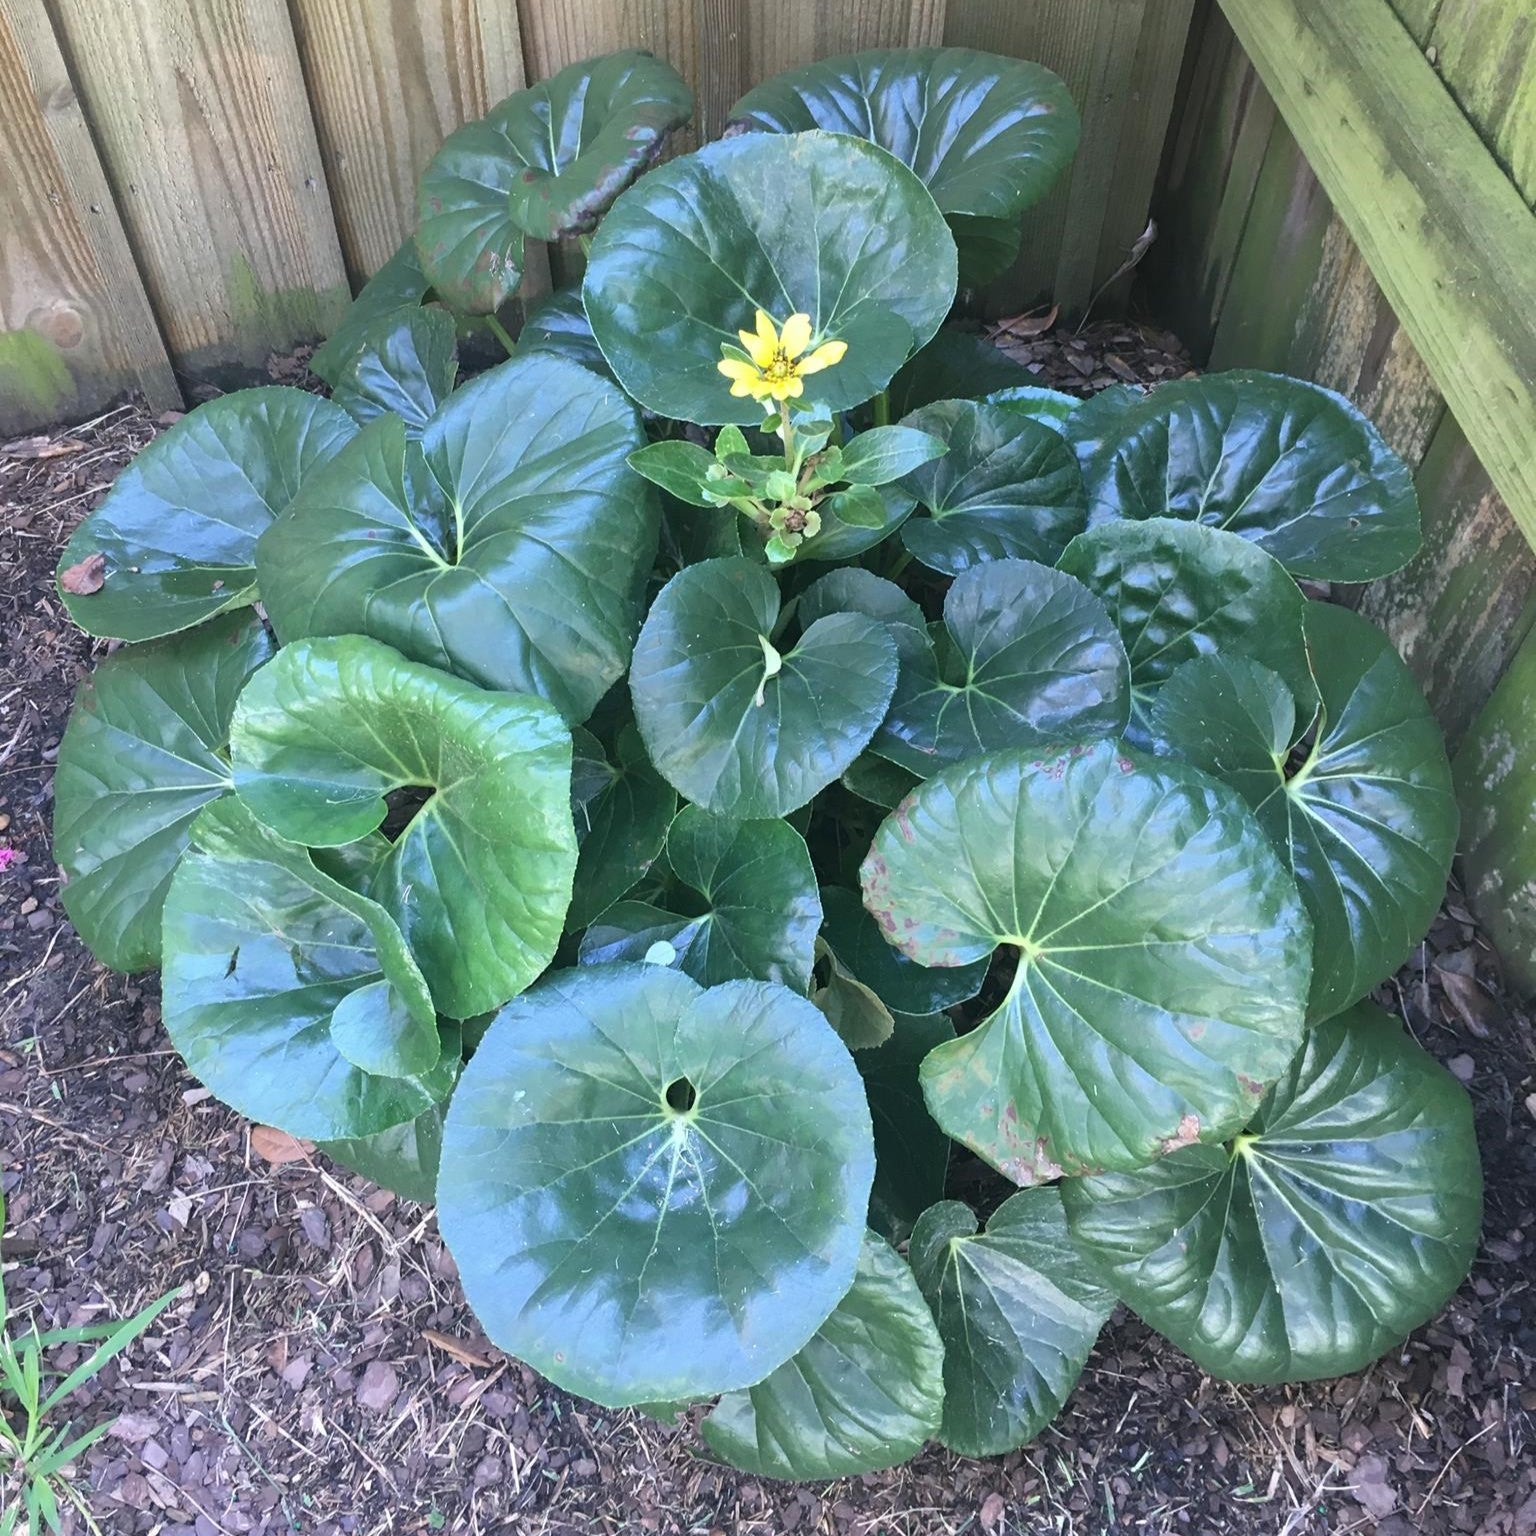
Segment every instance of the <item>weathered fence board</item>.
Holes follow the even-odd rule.
[[[463,123],[477,118],[524,82],[522,45],[516,9],[500,0],[424,0],[413,6],[379,4],[379,0],[289,0],[344,259],[354,286],[376,271],[414,227],[416,178],[445,137]]]
[[[110,191],[47,16],[34,0],[0,0],[0,311],[0,436],[10,436],[44,421],[89,414],[124,391],[137,386],[156,407],[180,405],[180,397]]]
[[[119,0],[107,5],[56,0],[54,9],[74,76],[173,360],[185,374],[225,376],[231,367],[259,367],[275,346],[323,335],[336,323],[350,296],[289,18],[282,0]]]

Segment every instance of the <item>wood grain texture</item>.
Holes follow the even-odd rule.
[[[282,0],[50,0],[52,12],[173,360],[181,372],[222,380],[260,366],[269,354],[327,333],[347,306],[349,292],[291,26]]]
[[[1536,542],[1536,264],[1536,218],[1384,0],[1220,0],[1225,11],[1406,330],[1523,530]]]
[[[445,137],[461,124],[478,118],[523,83],[522,47],[516,8],[499,0],[288,0],[347,270],[354,286],[375,272],[414,228],[416,180]]]
[[[36,0],[0,0],[0,436],[8,436],[68,418],[79,420],[130,389],[140,389],[155,408],[179,406],[182,400],[113,200],[48,18]]]
[[[824,0],[793,0],[776,5],[769,0],[749,0],[742,8],[747,18],[745,70],[752,85],[772,74],[826,57],[873,48],[938,46],[944,39],[945,18],[957,0],[849,0],[845,3],[828,3]]]

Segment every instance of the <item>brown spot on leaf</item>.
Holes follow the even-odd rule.
[[[100,591],[105,584],[106,574],[106,556],[97,551],[60,573],[59,582],[63,591],[71,595],[90,595]]]
[[[1164,1139],[1161,1144],[1161,1149],[1164,1155],[1195,1144],[1199,1141],[1201,1126],[1198,1116],[1187,1113],[1181,1120],[1174,1136]]]

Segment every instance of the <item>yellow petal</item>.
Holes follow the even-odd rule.
[[[756,313],[756,335],[741,330],[739,334],[748,353],[759,368],[765,368],[771,363],[779,345],[779,338],[771,318],[759,309]]]
[[[785,321],[779,341],[787,357],[791,359],[797,358],[808,347],[812,334],[810,316],[803,313],[794,313]]]
[[[728,378],[745,381],[760,377],[760,371],[752,364],[745,361],[731,358],[724,358],[717,363],[717,370]]]
[[[804,387],[802,379],[797,375],[791,377],[785,381],[784,394],[781,398],[796,398],[802,396]]]
[[[847,350],[847,344],[839,339],[825,343],[796,364],[799,374],[809,374],[818,372],[841,361]]]

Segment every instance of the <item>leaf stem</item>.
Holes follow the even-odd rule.
[[[489,314],[484,317],[488,327],[504,348],[509,357],[515,352],[515,344],[512,338],[495,314]]]
[[[873,425],[878,426],[885,426],[890,424],[890,403],[888,390],[881,390],[873,399]]]

